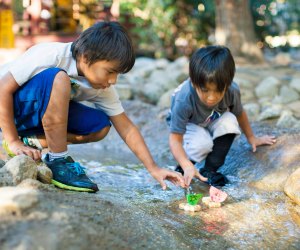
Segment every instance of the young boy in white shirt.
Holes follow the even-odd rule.
[[[53,173],[53,184],[62,188],[79,191],[96,192],[99,188],[85,174],[82,167],[68,155],[67,143],[85,143],[98,141],[106,136],[112,123],[122,138],[129,147],[142,162],[150,173],[165,189],[166,185],[164,180],[168,179],[174,183],[183,185],[182,177],[178,173],[160,168],[155,163],[139,131],[126,115],[113,85],[116,84],[118,74],[127,72],[134,66],[135,58],[131,40],[124,28],[118,22],[99,22],[85,31],[72,43],[46,43],[33,46],[15,61],[0,68],[0,126],[5,140],[4,147],[13,155],[25,154],[36,160],[41,158],[41,148],[49,147],[49,151],[44,160]],[[94,103],[96,108],[86,107],[78,102],[85,100]]]

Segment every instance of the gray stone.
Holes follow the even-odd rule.
[[[273,97],[277,95],[278,93],[278,89],[279,81],[277,78],[273,77],[267,77],[261,82],[259,84],[255,89],[256,96],[260,98],[263,97]]]
[[[189,65],[188,60],[186,57],[182,57],[169,64],[165,71],[165,72],[175,83],[176,84],[181,83],[188,78],[189,69],[188,66]],[[176,87],[175,85],[171,87]],[[166,89],[170,89],[170,87]]]
[[[0,161],[0,168],[2,168],[5,164],[5,160],[4,162],[1,158]]]
[[[281,103],[285,104],[295,101],[299,99],[299,94],[293,89],[287,86],[282,86],[280,89],[280,96],[282,101]]]
[[[166,59],[164,58],[159,58],[161,59],[157,59],[155,63],[156,64],[156,68],[159,69],[163,69],[167,68],[170,62]]]
[[[300,78],[293,78],[289,84],[289,86],[293,88],[299,92],[300,94]]]
[[[37,179],[43,183],[48,184],[50,184],[53,176],[52,173],[52,172],[47,166],[45,163],[42,163],[37,166],[38,173],[37,174]]]
[[[244,105],[243,106],[243,107],[247,114],[249,119],[253,121],[254,121],[259,114],[260,110],[260,105],[256,103],[248,103]]]
[[[276,118],[280,117],[281,112],[281,108],[277,106],[273,106],[275,107],[269,107],[262,111],[258,117],[259,122],[260,121],[270,119]]]
[[[157,104],[159,107],[164,108],[169,108],[171,103],[171,97],[175,89],[171,89],[169,90],[161,96]]]
[[[165,71],[161,70],[157,70],[151,73],[151,75],[143,89],[143,94],[151,103],[155,103],[156,104],[160,98],[164,93],[170,89],[175,87],[178,85],[175,80],[170,77]]]
[[[152,71],[156,69],[156,61],[153,59],[151,58],[141,57],[136,59],[135,64],[132,70],[132,73],[136,74],[142,77],[147,77],[150,75]]]
[[[286,128],[292,127],[298,122],[296,118],[294,118],[292,112],[288,110],[284,110],[281,114],[279,119],[278,120],[276,125],[277,127]]]
[[[241,88],[240,91],[241,95],[241,99],[243,103],[251,101],[251,102],[256,100],[256,98],[252,90],[250,89],[245,88]]]
[[[240,89],[245,89],[243,88],[250,89],[254,89],[255,85],[254,86],[253,82],[248,79],[244,78],[238,78],[236,75],[233,80],[236,83],[240,86]]]
[[[118,93],[120,99],[123,100],[128,100],[132,98],[132,93],[131,88],[129,84],[118,84],[116,85],[115,86],[115,87]]]
[[[3,168],[2,167],[1,171],[6,172],[11,176],[13,184],[16,185],[18,184],[25,179],[29,178],[32,179],[36,179],[37,177],[37,166],[34,160],[31,158],[25,155],[18,155],[13,158],[7,162]]]

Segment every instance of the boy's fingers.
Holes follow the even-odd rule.
[[[186,176],[185,178],[184,176],[184,184],[187,186],[189,186],[191,181],[191,177],[190,176]]]
[[[36,150],[33,152],[34,158],[33,158],[35,161],[41,159],[41,154],[39,150]]]
[[[254,143],[252,146],[253,152],[256,152],[256,145]]]
[[[173,177],[177,179],[182,179],[182,175],[180,173],[172,171],[171,170],[168,174],[168,176]]]
[[[202,181],[207,181],[205,177],[204,177],[198,172],[196,175],[197,178]]]
[[[170,171],[168,174],[167,179],[168,179],[173,183],[177,185],[184,186],[184,182],[183,178],[181,174],[176,172]]]
[[[164,181],[159,181],[160,184],[163,190],[166,190],[167,186]]]

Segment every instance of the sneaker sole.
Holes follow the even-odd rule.
[[[53,184],[58,187],[62,189],[75,191],[86,192],[96,192],[95,190],[87,188],[83,188],[79,187],[69,186],[65,184],[59,182],[52,179],[51,182]]]
[[[16,156],[9,148],[8,143],[4,140],[2,140],[2,146],[5,151],[8,155],[8,156],[12,157]]]

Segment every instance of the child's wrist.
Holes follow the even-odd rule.
[[[150,173],[156,172],[156,171],[160,169],[154,162],[153,164],[147,165],[145,165],[145,166]]]
[[[14,138],[8,139],[6,141],[8,145],[12,145],[16,143],[22,143],[23,144],[23,142],[21,142],[20,138],[19,140],[19,136],[18,138]]]
[[[189,164],[182,165],[182,169],[185,171],[187,171],[189,169],[193,169],[196,167],[191,163],[187,163]]]
[[[248,142],[252,141],[255,137],[255,135],[253,134],[249,135],[247,137]]]

